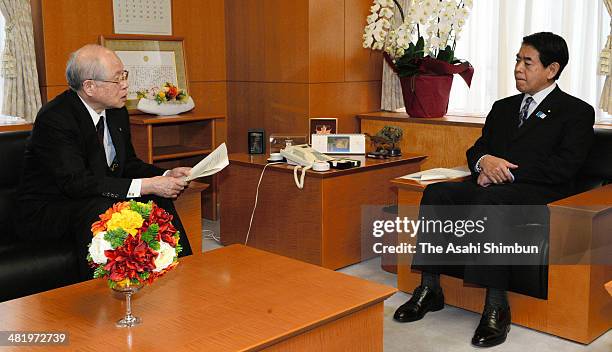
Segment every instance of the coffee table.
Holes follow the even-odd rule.
[[[65,331],[69,333],[69,346],[45,347],[54,351],[172,351],[311,351],[383,351],[383,301],[395,292],[394,288],[377,284],[302,262],[241,245],[227,247],[183,258],[177,268],[150,286],[133,295],[133,313],[143,319],[143,324],[133,328],[116,328],[114,322],[123,316],[125,307],[122,298],[113,295],[102,280],[93,280],[6,302],[0,303],[0,331]],[[2,347],[7,350],[37,350],[32,347]]]

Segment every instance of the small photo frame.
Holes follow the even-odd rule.
[[[265,154],[265,133],[263,129],[252,129],[248,131],[248,154]]]
[[[337,118],[309,118],[309,125],[310,126],[309,133],[309,141],[311,144],[311,135],[315,134],[319,134],[323,135],[328,134],[337,134]]]

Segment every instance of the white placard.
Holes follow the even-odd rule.
[[[117,34],[137,34],[160,35],[172,35],[171,0],[113,0],[114,32]]]
[[[125,69],[129,71],[128,84],[129,84],[128,99],[136,99],[136,92],[150,89],[155,87],[160,88],[166,81],[178,86],[178,81],[176,68],[175,55],[174,51],[116,51],[117,56],[120,58],[124,65]]]

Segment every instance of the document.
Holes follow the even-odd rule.
[[[460,167],[452,168],[436,168],[415,173],[407,175],[400,177],[401,178],[414,180],[421,181],[425,181],[438,180],[459,178],[467,176],[471,174],[469,170],[465,165]]]
[[[223,143],[196,165],[192,168],[190,174],[186,179],[186,181],[190,181],[202,177],[209,176],[215,174],[220,171],[224,168],[229,165],[229,162],[227,152],[227,148],[225,143]]]

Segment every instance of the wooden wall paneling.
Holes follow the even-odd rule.
[[[308,81],[309,73],[309,48],[308,21],[309,0],[296,0],[292,1],[280,0],[263,0],[265,21],[264,28],[264,82],[285,82],[304,83]],[[259,40],[255,38],[251,35],[250,40]]]
[[[195,103],[194,113],[206,115],[227,115],[227,86],[226,82],[206,81],[190,81],[190,90],[189,94],[191,95]]]
[[[375,51],[363,48],[363,41],[362,36],[364,32],[364,28],[367,23],[366,20],[372,1],[368,0],[346,0],[345,11],[345,81],[379,81],[379,86],[382,79],[382,68],[383,60],[381,51]],[[380,105],[375,109],[370,111],[379,110]]]
[[[264,98],[263,83],[243,82],[228,82],[228,117],[227,126],[228,140],[227,147],[230,152],[243,152],[247,150],[247,132],[249,128],[255,128],[256,124],[250,125],[250,119],[259,117],[259,121],[263,122],[264,116]]]
[[[308,89],[309,85],[300,83],[265,83],[263,85],[265,94],[264,99],[264,126],[267,135],[275,133],[301,134],[308,135]],[[252,116],[250,122],[257,123],[262,120],[262,116]]]
[[[66,85],[59,85],[57,86],[48,86],[44,87],[44,90],[47,101],[49,101],[65,91],[69,87]],[[64,66],[65,68],[65,63]]]
[[[247,148],[246,142],[248,128],[264,128],[268,137],[271,133],[308,134],[307,110],[308,90],[308,84],[278,83],[239,82],[228,82],[228,116],[230,116],[228,123],[228,146],[232,152],[246,152]]]
[[[224,0],[174,0],[172,10],[174,35],[184,37],[189,81],[226,81],[225,44],[225,9]]]
[[[225,22],[227,79],[229,81],[264,81],[264,67],[265,63],[264,56],[264,21],[269,15],[265,14],[262,0],[225,0]]]
[[[420,153],[424,154],[428,156],[423,166],[423,170],[439,167],[453,167],[467,164],[465,153],[473,144],[477,138],[481,135],[481,127],[443,125],[416,123],[395,122],[372,120],[362,120],[361,128],[361,132],[366,132],[371,134],[375,134],[386,125],[391,125],[401,127],[405,133],[400,143],[400,147],[403,152]]]
[[[355,133],[359,131],[359,122],[354,116],[364,111],[371,111],[379,109],[381,89],[379,82],[343,82],[341,83],[315,83],[309,85],[309,116],[314,117],[335,117],[339,118],[338,125],[340,133]]]
[[[42,0],[42,12],[45,55],[45,76],[47,85],[65,85],[65,65],[71,52],[88,43],[98,43],[99,34],[108,34],[113,33],[112,1],[103,0],[92,0],[88,1],[72,0]]]
[[[308,25],[309,47],[309,82],[341,82],[345,80],[344,73],[344,64],[345,60],[344,55],[345,48],[344,41],[345,40],[344,25],[345,20],[344,11],[345,0],[309,0],[309,7]]]

